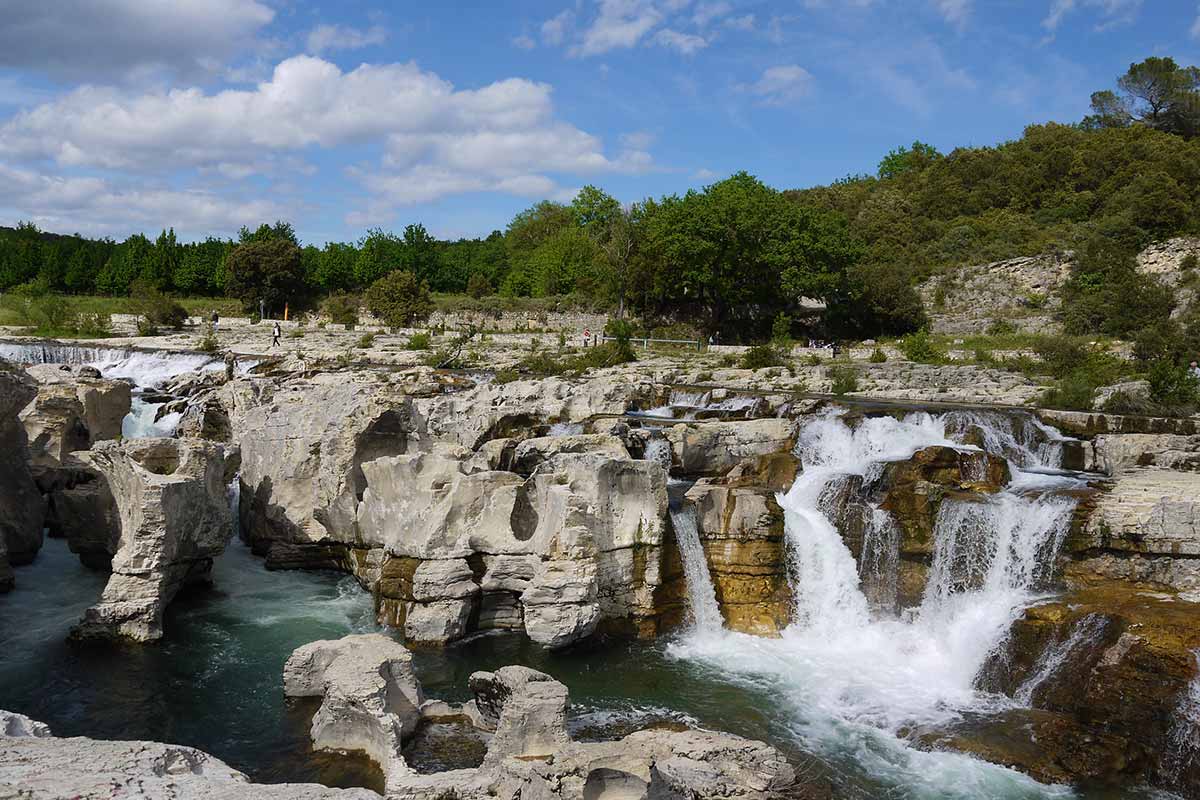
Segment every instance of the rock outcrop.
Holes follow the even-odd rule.
[[[100,741],[81,737],[56,739],[43,724],[0,710],[0,784],[6,796],[25,798],[75,798],[79,800],[111,800],[116,789],[122,797],[154,800],[169,798],[204,800],[381,800],[376,793],[363,789],[333,789],[313,784],[253,784],[242,774],[207,753],[189,747],[141,741]]]
[[[185,584],[209,580],[213,559],[223,551],[233,533],[233,522],[226,494],[227,456],[223,446],[199,440],[139,439],[126,442],[103,442],[79,456],[106,486],[103,497],[115,503],[119,525],[118,534],[86,532],[94,548],[115,540],[116,549],[111,558],[111,575],[98,603],[87,610],[71,634],[77,638],[124,637],[143,642],[161,638],[163,610]]]
[[[471,675],[469,685],[474,698],[460,707],[423,698],[403,647],[374,634],[311,644],[296,650],[285,668],[285,693],[294,696],[324,696],[311,728],[314,744],[320,748],[363,751],[385,771],[387,796],[423,800],[452,796],[466,800],[501,797],[589,800],[593,798],[740,798],[756,800],[779,796],[795,784],[795,773],[779,752],[765,744],[726,734],[700,731],[645,730],[616,741],[593,743],[572,742],[567,730],[568,689],[549,675],[519,665]],[[481,767],[420,776],[405,763],[400,746],[417,725],[435,725],[447,718],[464,719],[490,737]]]
[[[284,694],[289,697],[320,697],[322,701],[311,725],[311,738],[316,749],[363,751],[382,769],[388,786],[394,786],[401,777],[413,773],[402,757],[402,743],[414,733],[421,718],[422,690],[411,667],[412,656],[403,646],[378,633],[310,643],[296,650],[288,659],[283,670]]]
[[[6,592],[14,586],[14,578],[11,566],[29,563],[41,547],[43,534],[44,505],[30,470],[26,432],[17,415],[36,395],[35,384],[20,367],[0,359],[0,452],[4,453],[0,460],[0,592]]]

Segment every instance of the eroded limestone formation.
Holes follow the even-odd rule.
[[[42,546],[44,506],[29,467],[27,437],[17,415],[36,395],[36,386],[23,369],[0,358],[0,454],[0,524],[0,592],[7,592],[15,585],[11,564],[28,564]]]
[[[307,644],[293,654],[284,669],[285,693],[291,696],[323,696],[310,733],[317,749],[361,750],[384,770],[387,796],[420,800],[451,796],[465,800],[490,797],[529,797],[592,800],[599,798],[766,798],[778,796],[795,784],[795,772],[779,752],[766,744],[726,734],[701,731],[640,731],[615,742],[585,743],[572,741],[567,731],[568,688],[546,674],[518,665],[470,676],[473,699],[459,707],[424,699],[404,648],[380,635],[367,635]],[[405,764],[401,748],[418,724],[435,724],[448,717],[463,719],[490,736],[481,767],[420,776]]]
[[[116,504],[118,532],[79,531],[88,539],[87,549],[95,551],[109,544],[116,546],[111,559],[111,576],[98,603],[87,610],[71,635],[80,638],[124,637],[143,642],[161,638],[163,610],[185,584],[209,580],[213,559],[223,551],[234,529],[226,491],[228,458],[224,446],[200,440],[153,438],[99,443],[90,452],[78,454],[104,485],[103,499]]]

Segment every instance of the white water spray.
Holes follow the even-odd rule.
[[[1176,708],[1174,724],[1169,736],[1167,751],[1164,755],[1165,770],[1169,779],[1173,782],[1200,757],[1200,649],[1193,654],[1196,671],[1187,689],[1182,695]]]
[[[683,508],[670,513],[680,552],[687,584],[694,628],[698,631],[710,632],[719,630],[724,626],[703,547],[700,540],[694,507],[686,503]]]
[[[1089,644],[1094,642],[1103,634],[1106,623],[1104,617],[1092,614],[1082,619],[1073,628],[1067,638],[1044,651],[1035,665],[1033,673],[1022,683],[1014,693],[1014,698],[1021,704],[1029,706],[1037,689],[1061,670],[1071,657]]]

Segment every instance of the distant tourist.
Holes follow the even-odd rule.
[[[1189,371],[1192,376],[1200,379],[1200,364],[1194,358],[1190,363],[1189,367]]]
[[[272,340],[271,347],[273,348],[280,345],[281,328],[279,322],[275,320],[272,330]]]
[[[232,380],[234,376],[236,364],[236,359],[234,355],[231,351],[227,351],[224,358],[226,380]]]
[[[218,312],[214,310],[211,316],[211,320],[212,328],[214,333],[218,330],[219,318]]]

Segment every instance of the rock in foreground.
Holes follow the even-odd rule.
[[[284,669],[285,693],[293,697],[319,694],[324,698],[311,726],[314,744],[318,749],[362,750],[384,770],[388,796],[421,800],[450,797],[462,800],[498,797],[551,798],[743,798],[747,800],[774,797],[795,784],[795,773],[780,753],[768,745],[727,734],[697,731],[641,731],[614,742],[584,743],[572,741],[566,728],[568,689],[548,675],[522,666],[507,666],[493,673],[477,672],[469,680],[474,698],[460,707],[423,699],[405,648],[381,635],[366,635],[308,644],[295,651]],[[469,720],[474,727],[491,734],[486,756],[481,767],[420,776],[405,763],[401,748],[419,724],[430,725],[448,717]]]
[[[37,394],[34,384],[21,368],[0,359],[0,455],[0,514],[0,592],[11,590],[14,581],[10,563],[29,563],[41,546],[44,506],[28,464],[28,449],[26,433],[18,418],[18,413]]]

